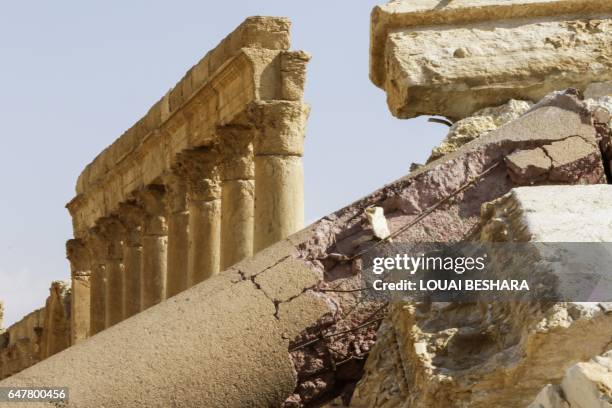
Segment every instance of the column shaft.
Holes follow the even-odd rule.
[[[141,274],[142,266],[143,248],[140,239],[138,245],[126,245],[124,249],[125,252],[124,257],[125,272],[124,277],[124,319],[128,318],[140,312],[141,310]]]
[[[189,281],[192,286],[217,274],[220,270],[220,247],[221,217],[221,200],[217,199],[209,201],[192,200],[190,204],[190,223],[191,239],[190,262],[189,268],[190,272]]]
[[[253,180],[230,180],[223,182],[222,191],[222,216],[221,237],[222,241],[221,246],[221,269],[224,270],[243,259],[253,255],[254,213],[254,190],[255,188]]]
[[[222,196],[221,255],[221,269],[224,270],[243,259],[253,255],[254,214],[254,179],[253,142],[254,131],[252,127],[230,125],[216,129],[221,142],[222,160]]]
[[[187,202],[189,214],[188,279],[188,285],[192,286],[220,272],[221,210],[221,193],[219,171],[219,153],[215,147],[205,147],[184,152],[176,171],[187,180]]]
[[[143,227],[145,219],[145,214],[144,209],[133,202],[121,205],[119,212],[119,216],[126,229],[126,239],[124,243],[124,253],[123,257],[124,261],[123,298],[123,305],[124,319],[131,317],[141,311],[141,276],[143,264],[143,247],[142,243]]]
[[[123,291],[124,285],[123,281],[124,267],[122,261],[123,251],[120,242],[112,242],[110,245],[110,254],[106,267],[106,313],[105,315],[107,328],[123,320],[124,313],[123,309],[124,301]]]
[[[106,323],[106,289],[105,284],[106,276],[106,245],[100,237],[96,227],[92,232],[90,241],[91,245],[91,261],[90,298],[90,334],[92,336],[105,329]]]
[[[255,252],[261,250],[287,237],[304,227],[303,169],[300,156],[256,156],[255,163],[256,192],[255,197],[255,217],[257,221],[255,225]]]
[[[90,293],[91,263],[89,251],[84,241],[80,239],[73,239],[68,241],[66,245],[67,257],[69,259],[71,267],[71,280],[72,284],[71,297],[71,335],[70,340],[71,344],[75,344],[90,336]]]
[[[303,152],[303,143],[306,120],[309,112],[308,106],[300,102],[276,101],[255,103],[250,109],[251,119],[258,131],[255,140],[255,238],[254,251],[259,251],[301,229],[304,221],[303,186],[303,169],[301,159]]]
[[[121,321],[124,315],[123,308],[124,301],[123,290],[123,277],[124,273],[123,258],[123,243],[125,239],[125,229],[123,225],[117,217],[106,217],[98,221],[99,231],[100,237],[103,241],[105,256],[105,328],[109,327]]]
[[[141,306],[142,310],[146,309],[160,302],[166,298],[167,262],[168,236],[167,238],[168,230],[166,222],[164,201],[165,197],[165,188],[161,185],[148,186],[141,196],[147,215],[147,219],[145,223],[143,242],[143,263],[141,272]]]
[[[189,213],[186,207],[186,183],[179,176],[173,175],[168,178],[167,188],[169,193],[168,202],[168,261],[167,284],[167,297],[171,297],[185,290],[188,286],[188,264],[189,242]]]
[[[162,235],[146,234],[143,238],[143,265],[141,279],[142,288],[141,295],[141,305],[143,310],[148,308],[164,300],[166,296],[167,251],[167,235]]]

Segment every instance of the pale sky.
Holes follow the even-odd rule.
[[[384,93],[370,82],[368,77],[369,11],[383,0],[337,0],[326,2],[302,2],[282,0],[188,1],[135,0],[127,1],[111,0],[92,2],[59,0],[51,2],[21,0],[0,2],[0,116],[2,125],[0,159],[2,233],[0,237],[0,298],[6,302],[5,327],[44,304],[51,280],[70,279],[69,265],[65,258],[65,241],[72,237],[71,222],[65,204],[73,197],[76,178],[84,166],[135,122],[206,53],[249,15],[288,16],[293,22],[292,48],[311,52],[305,98],[312,106],[307,132],[304,157],[305,175],[306,219],[309,223],[345,205],[406,174],[412,162],[423,162],[431,149],[445,135],[445,126],[426,122],[426,118],[398,121],[387,109]]]

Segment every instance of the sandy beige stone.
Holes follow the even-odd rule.
[[[255,160],[255,212],[254,251],[256,252],[278,241],[303,228],[304,220],[303,169],[301,158],[303,151],[303,142],[306,123],[310,109],[302,103],[278,101],[254,105],[250,113],[258,132],[255,138],[254,148]]]
[[[69,347],[71,343],[71,299],[71,286],[70,282],[56,281],[52,283],[50,290],[50,295],[47,299],[44,310],[44,316],[40,349],[40,358],[45,359]]]
[[[228,126],[217,129],[225,143],[221,146],[222,151],[221,220],[221,269],[226,269],[237,262],[252,255],[254,247],[254,221],[255,197],[253,144],[255,131],[252,127],[243,126]]]
[[[66,245],[67,258],[69,259],[71,267],[71,299],[70,304],[71,310],[70,314],[71,320],[70,326],[71,330],[70,344],[75,344],[89,337],[90,327],[90,305],[91,295],[90,291],[91,287],[90,281],[91,277],[91,261],[90,252],[83,240],[74,239],[76,240],[69,240]]]
[[[168,219],[168,239],[167,260],[168,266],[166,287],[167,293],[167,297],[171,297],[179,293],[188,287],[188,280],[189,272],[188,268],[189,242],[189,215],[187,201],[187,180],[175,174],[173,174],[166,179],[166,184],[168,191],[168,199],[166,199]]]
[[[141,276],[141,310],[146,309],[166,299],[167,269],[168,228],[165,210],[166,191],[163,185],[153,185],[142,191],[139,197],[147,214],[143,230],[143,248]]]
[[[75,238],[86,241],[91,240],[90,334],[94,334],[198,283],[255,252],[257,231],[261,232],[263,246],[268,246],[303,227],[303,179],[301,159],[308,108],[302,100],[309,54],[299,51],[289,51],[289,21],[283,18],[267,17],[251,17],[246,20],[193,68],[142,118],[84,169],[77,182],[77,195],[67,206],[72,216]],[[121,234],[108,233],[107,220],[115,220],[123,229]],[[260,183],[255,188],[255,167],[259,167]]]
[[[607,45],[611,42],[612,4],[605,0],[513,0],[501,2],[493,0],[460,0],[449,2],[433,0],[407,1],[395,1],[375,8],[372,15],[370,71],[373,82],[387,92],[389,108],[395,116],[402,118],[436,114],[456,119],[465,118],[480,108],[502,104],[511,99],[538,100],[553,90],[574,87],[584,90],[591,83],[611,80],[611,50]]]
[[[598,356],[587,362],[581,362],[569,368],[560,385],[549,384],[543,388],[534,401],[528,408],[580,408],[584,407],[603,408],[612,407],[612,353],[608,352],[601,356]]]
[[[366,365],[366,374],[359,384],[351,407],[492,407],[528,406],[546,384],[560,382],[567,368],[610,348],[610,331],[612,327],[612,316],[595,303],[569,303],[550,304],[530,302],[491,302],[484,304],[419,304],[399,302],[392,307],[389,320],[380,330],[391,332],[382,334]],[[483,221],[479,235],[483,241],[590,242],[608,242],[612,232],[608,204],[612,194],[612,187],[608,185],[583,186],[545,186],[516,188],[501,198],[483,207]],[[584,395],[580,397],[584,407],[595,406]],[[605,266],[609,258],[598,259]],[[578,386],[584,393],[589,387]],[[469,392],[477,388],[479,393]]]
[[[439,146],[435,147],[427,161],[428,163],[456,150],[461,146],[498,128],[506,123],[516,119],[527,111],[533,104],[527,101],[510,100],[505,104],[498,107],[485,108],[478,111],[469,117],[458,121],[451,126],[446,137]]]
[[[124,269],[123,291],[124,295],[123,301],[124,319],[132,316],[141,311],[141,288],[142,290],[141,278],[143,263],[143,230],[146,215],[143,208],[139,206],[134,202],[121,205],[118,216],[126,230],[124,245],[124,253],[123,257]]]

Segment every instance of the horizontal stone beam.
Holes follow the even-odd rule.
[[[120,203],[130,200],[134,192],[149,184],[157,182],[175,165],[179,153],[185,150],[220,143],[216,128],[230,123],[240,116],[244,116],[254,102],[275,100],[301,103],[307,57],[306,53],[287,51],[289,44],[289,21],[283,18],[263,17],[250,17],[197,64],[189,70],[183,79],[149,110],[147,114],[88,165],[79,177],[76,189],[77,195],[67,206],[73,217],[75,236],[82,239],[88,229],[94,226],[97,220],[117,210]]]
[[[584,90],[590,83],[612,80],[612,3],[606,0],[459,0],[449,1],[427,0],[401,0],[377,7],[372,12],[370,70],[372,81],[387,92],[388,105],[394,115],[403,119],[423,115],[441,115],[456,119],[461,119],[484,107],[501,105],[511,99],[538,100],[551,91],[572,87]]]

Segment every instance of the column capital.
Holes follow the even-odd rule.
[[[141,241],[142,231],[146,218],[146,214],[144,208],[135,202],[128,202],[120,205],[118,213],[119,218],[126,229],[125,242],[127,246],[133,247],[142,245]]]
[[[310,109],[308,105],[300,101],[259,101],[251,104],[248,109],[248,116],[254,127],[258,130],[254,140],[254,147],[255,155],[273,155],[302,156],[305,128]]]
[[[191,150],[181,153],[180,158],[177,164],[177,173],[185,177],[189,200],[194,202],[201,201],[212,201],[220,198],[221,191],[219,167],[221,156],[217,147],[207,147]]]
[[[90,254],[91,258],[93,262],[97,262],[103,264],[105,259],[107,258],[108,250],[108,242],[103,235],[100,226],[95,226],[89,230],[88,235],[87,241]]]
[[[173,214],[184,212],[187,210],[187,181],[183,174],[176,172],[171,172],[164,176],[163,180],[165,184],[167,195],[166,200],[167,209],[168,213]]]
[[[122,246],[125,239],[126,231],[125,227],[121,222],[118,217],[114,216],[109,217],[104,217],[98,221],[99,233],[100,238],[106,241],[107,249],[106,259],[117,260],[122,259],[123,255]]]
[[[144,234],[160,236],[167,235],[166,208],[166,188],[162,185],[157,184],[153,185],[149,185],[137,193],[138,201],[140,205],[144,208],[146,215],[144,226]]]
[[[164,185],[158,184],[153,184],[146,187],[137,193],[138,203],[145,211],[149,215],[165,215],[165,209],[166,189]]]
[[[66,244],[66,250],[67,258],[70,263],[73,276],[75,275],[80,276],[90,275],[91,265],[91,255],[86,243],[81,239],[69,239]]]
[[[257,131],[254,127],[241,125],[228,125],[217,127],[216,132],[220,141],[219,149],[221,156],[221,176],[224,181],[235,180],[250,180],[254,178],[253,143]]]

